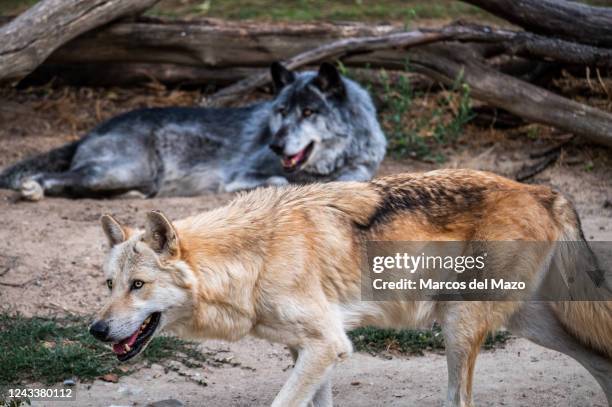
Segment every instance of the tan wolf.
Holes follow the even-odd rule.
[[[218,338],[233,341],[251,335],[287,345],[295,360],[295,368],[271,405],[276,406],[332,406],[330,374],[335,365],[350,355],[353,347],[345,331],[361,326],[416,327],[441,323],[445,340],[448,368],[448,406],[471,406],[474,363],[487,333],[502,326],[538,344],[565,353],[578,361],[597,379],[612,407],[612,301],[508,301],[363,301],[361,283],[367,241],[527,241],[550,242],[549,249],[518,254],[524,261],[493,266],[485,272],[508,278],[519,274],[526,281],[540,281],[547,272],[555,242],[583,240],[579,220],[573,207],[563,196],[544,186],[524,185],[490,173],[467,170],[439,170],[420,174],[405,174],[380,178],[367,183],[347,182],[259,189],[240,195],[226,206],[172,223],[159,211],[148,212],[144,232],[123,227],[109,215],[102,216],[102,225],[112,247],[103,268],[111,296],[89,329],[96,338],[113,343],[114,351],[121,362],[139,354],[156,334],[165,329],[185,338]],[[566,271],[574,267],[574,253],[568,248],[562,257]]]

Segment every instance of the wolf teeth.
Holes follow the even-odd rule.
[[[128,344],[124,344],[124,349],[127,353],[128,352],[132,349],[131,348]]]

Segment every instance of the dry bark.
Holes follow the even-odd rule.
[[[606,7],[596,7],[572,1],[546,0],[461,0],[490,12],[495,15],[523,28],[527,31],[555,38],[562,38],[576,42],[581,43],[607,47],[612,46],[612,8]]]
[[[123,16],[140,12],[153,5],[158,0],[43,0],[7,24],[0,26],[0,81],[16,80],[20,79],[32,71],[50,55],[55,49],[81,34]]]
[[[393,49],[403,46],[400,41],[418,45],[432,41],[453,39],[482,45],[483,53],[516,55],[531,59],[601,67],[612,67],[612,51],[606,49],[533,34],[473,25],[454,25],[440,28],[400,33],[398,27],[387,25],[370,26],[362,24],[278,24],[272,25],[209,20],[194,22],[170,22],[157,19],[142,19],[138,21],[117,23],[83,35],[58,49],[31,78],[38,83],[48,81],[54,74],[73,84],[102,85],[122,85],[143,83],[153,78],[167,84],[222,85],[242,79],[257,68],[267,68],[272,61],[284,60],[291,64],[291,57],[312,50],[328,53],[327,49],[333,41],[346,40],[342,43],[333,43],[337,51],[329,57],[342,58],[346,66],[365,67],[404,68],[406,55]],[[317,57],[315,52],[302,57]],[[384,48],[388,51],[373,52]]]
[[[287,58],[326,43],[346,38],[384,35],[399,29],[391,25],[370,25],[358,23],[339,24],[325,23],[308,23],[276,24],[222,21],[212,19],[192,21],[168,21],[161,19],[141,18],[136,21],[117,23],[83,35],[67,44],[52,55],[49,61],[55,63],[170,63],[180,65],[214,68],[237,67],[268,67],[271,61]]]

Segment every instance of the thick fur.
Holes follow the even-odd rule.
[[[314,181],[349,180],[368,180],[373,176],[384,156],[386,142],[376,118],[376,112],[368,93],[356,83],[339,75],[333,66],[324,63],[320,72],[294,73],[275,63],[272,68],[278,93],[274,100],[239,108],[161,108],[137,110],[116,117],[100,125],[79,141],[9,167],[0,174],[0,187],[20,190],[24,198],[36,200],[45,195],[76,197],[112,196],[129,191],[138,191],[147,196],[197,195],[207,191],[233,191],[253,188],[264,185],[282,185],[292,182],[306,183]],[[281,165],[281,158],[296,154],[310,145],[309,154],[302,163],[289,171]],[[309,117],[302,115],[308,109]]]
[[[110,323],[110,339],[118,341],[130,334],[151,311],[162,312],[162,327],[184,337],[237,340],[249,334],[287,345],[296,359],[294,371],[274,401],[273,406],[331,405],[329,374],[336,364],[350,355],[352,348],[345,331],[361,326],[398,327],[429,326],[434,320],[442,323],[447,349],[449,406],[471,406],[474,363],[487,333],[504,325],[535,342],[574,357],[595,376],[612,404],[612,302],[510,302],[362,301],[360,283],[367,241],[525,241],[550,242],[545,250],[509,254],[513,261],[486,269],[487,274],[508,279],[520,276],[525,281],[541,281],[546,274],[557,241],[581,238],[580,224],[571,205],[559,194],[545,187],[525,185],[488,173],[466,170],[440,170],[422,174],[407,174],[381,178],[368,183],[347,182],[259,189],[239,196],[227,206],[171,223],[159,213],[150,215],[145,233],[122,228],[106,217],[105,230],[113,247],[105,266],[105,277],[113,281],[113,295],[96,319]],[[574,254],[569,248],[561,266],[569,272],[575,268]],[[129,282],[136,277],[147,282],[141,291],[128,292]]]

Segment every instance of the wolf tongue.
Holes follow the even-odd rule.
[[[297,153],[297,154],[283,158],[283,165],[288,166],[292,166],[298,163],[303,157],[305,150],[305,149]]]
[[[116,354],[121,354],[125,353],[125,351],[122,345],[118,343],[114,344],[113,345],[113,352]]]
[[[129,339],[128,337],[127,343],[130,347],[134,344],[137,338],[140,331],[138,329]]]
[[[114,344],[113,345],[113,351],[116,353],[121,354],[126,353],[125,346],[127,344],[130,348],[134,344],[138,336],[139,332],[139,330],[137,330],[128,338],[118,343]]]

